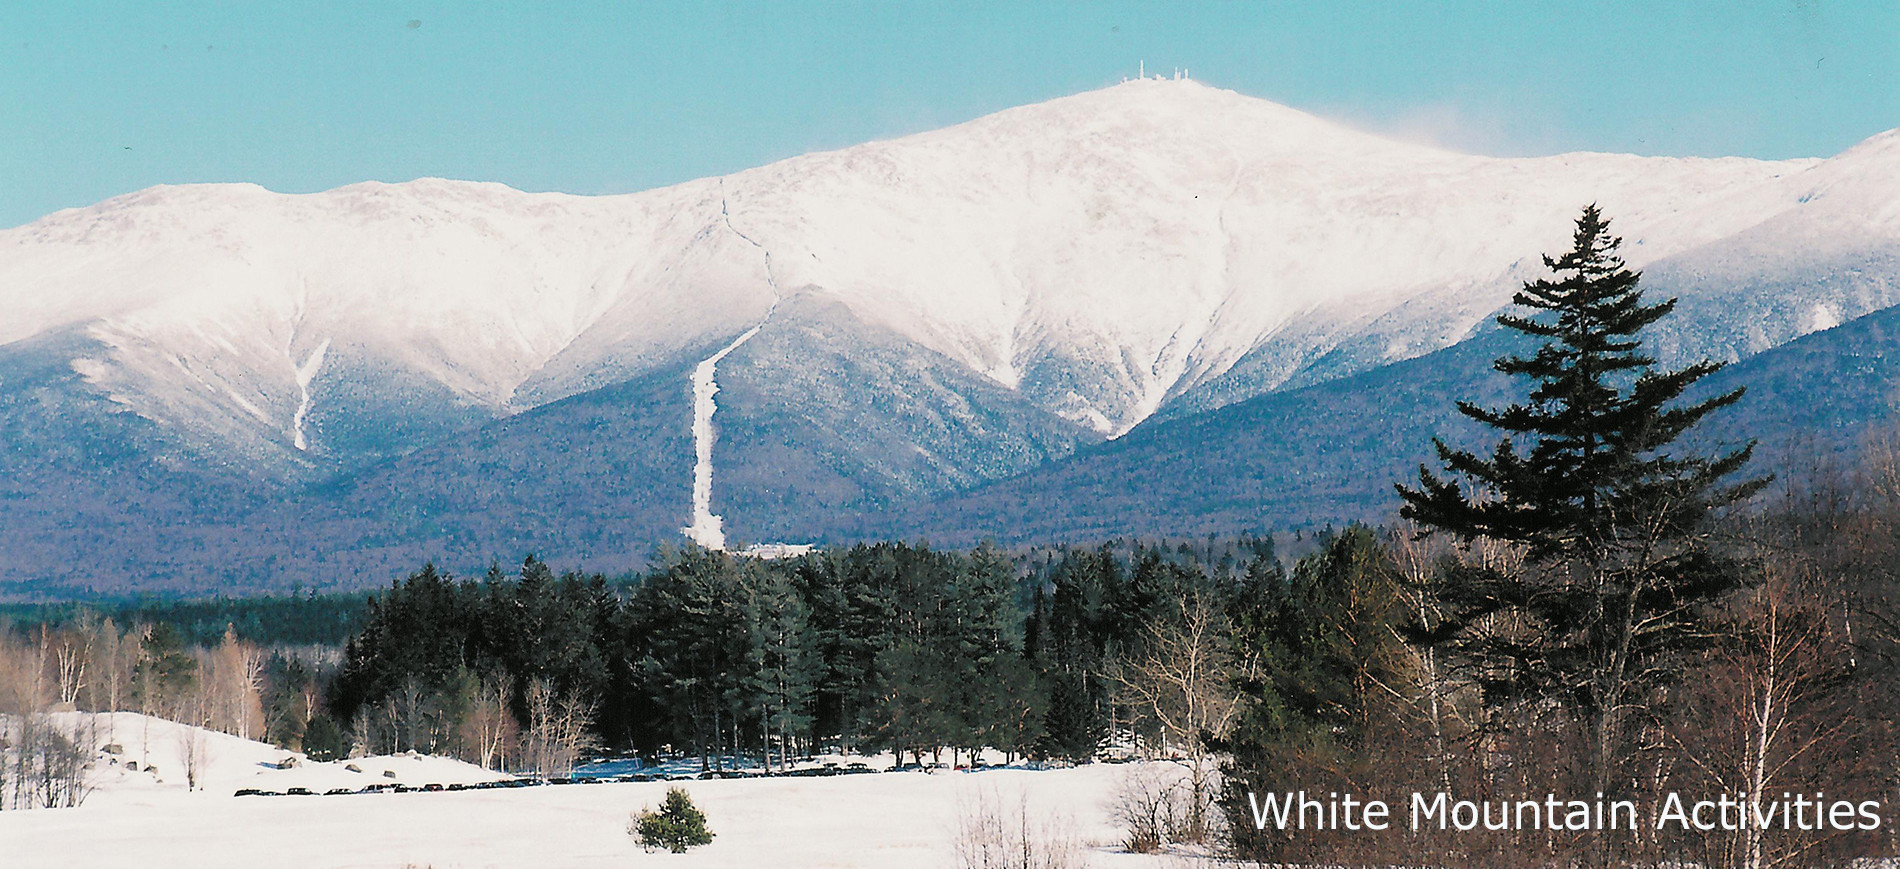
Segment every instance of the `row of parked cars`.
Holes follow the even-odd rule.
[[[782,771],[760,770],[711,770],[693,774],[678,774],[669,776],[631,777],[635,780],[686,780],[763,778],[770,777],[820,777],[877,772],[865,763],[855,762],[843,766],[833,765],[800,768]],[[630,778],[622,775],[621,779]]]
[[[303,787],[293,787],[283,792],[246,787],[235,791],[234,796],[327,796],[357,794],[460,791],[563,785],[774,777],[817,777],[869,773],[876,772],[866,764],[856,762],[842,766],[832,765],[783,771],[713,770],[696,773],[638,773],[610,776],[526,777],[486,782],[468,783],[408,785],[396,783],[379,783],[356,788],[341,787],[319,792]]]

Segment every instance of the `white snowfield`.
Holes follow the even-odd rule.
[[[244,183],[151,188],[0,232],[0,343],[78,338],[73,367],[132,411],[251,454],[274,449],[284,462],[323,445],[310,426],[333,389],[360,389],[362,383],[433,384],[466,405],[504,415],[686,359],[702,360],[761,322],[774,304],[812,293],[1019,391],[1039,406],[1112,435],[1127,431],[1170,399],[1220,376],[1253,350],[1274,350],[1262,382],[1282,381],[1343,340],[1373,337],[1397,360],[1457,341],[1539,267],[1534,254],[1564,247],[1577,209],[1594,200],[1613,217],[1636,266],[1735,239],[1720,262],[1736,262],[1805,239],[1836,247],[1900,238],[1900,147],[1890,132],[1829,161],[1663,158],[1587,153],[1508,159],[1465,155],[1381,138],[1271,103],[1189,81],[1142,80],[1000,113],[943,130],[792,159],[748,171],[635,194],[594,197],[517,191],[498,184],[428,179],[287,196]],[[1829,316],[1849,318],[1886,297],[1857,299]]]
[[[1051,771],[901,772],[828,777],[587,784],[479,790],[311,796],[233,796],[237,788],[323,790],[397,781],[414,786],[495,780],[497,774],[448,758],[397,756],[273,769],[288,753],[267,745],[131,714],[98,717],[101,730],[124,748],[121,758],[157,764],[157,777],[107,764],[94,772],[96,789],[80,808],[0,812],[0,864],[9,867],[345,867],[620,867],[631,865],[710,867],[952,867],[959,811],[984,796],[1012,809],[1026,795],[1032,820],[1065,817],[1092,867],[1179,866],[1182,858],[1129,855],[1114,850],[1121,833],[1109,820],[1106,802],[1133,765],[1098,765]],[[707,815],[716,840],[684,855],[644,852],[625,832],[630,812],[658,805],[670,786],[684,786]],[[182,748],[193,735],[204,740],[204,790],[185,790]]]
[[[107,714],[58,713],[51,718],[63,734],[91,737],[101,751],[88,781],[93,788],[82,807],[153,807],[233,795],[240,788],[285,793],[300,787],[318,795],[334,789],[356,789],[378,784],[418,787],[496,781],[513,777],[449,758],[410,755],[365,757],[340,762],[312,763],[299,754],[264,743],[129,712]],[[197,756],[197,790],[189,788],[188,753]],[[295,762],[288,768],[278,768],[287,760]]]

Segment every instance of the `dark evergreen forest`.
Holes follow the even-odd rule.
[[[267,646],[290,645],[340,646],[362,628],[373,593],[351,593],[193,599],[147,598],[93,599],[55,603],[25,604],[0,604],[0,619],[20,628],[74,629],[105,618],[122,625],[165,623],[178,632],[186,642],[204,646],[216,645],[229,628],[245,640]]]
[[[739,755],[778,765],[822,751],[894,751],[913,761],[968,758],[985,746],[1013,756],[1080,761],[1144,728],[1158,737],[1161,724],[1114,689],[1167,627],[1196,616],[1196,605],[1238,614],[1256,611],[1281,597],[1282,568],[1270,539],[1246,539],[1189,543],[956,552],[902,543],[866,544],[765,561],[695,548],[679,549],[630,585],[578,573],[559,575],[532,558],[511,576],[494,567],[480,579],[457,579],[425,566],[370,602],[363,631],[350,640],[326,698],[329,714],[386,750],[468,751],[468,718],[484,697],[493,698],[525,733],[565,708],[584,721],[585,745],[652,756],[686,753],[714,766]],[[1321,550],[1371,536],[1357,527],[1321,542]]]

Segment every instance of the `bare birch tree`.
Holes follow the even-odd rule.
[[[498,679],[487,679],[480,682],[462,726],[461,742],[473,755],[472,759],[486,769],[499,769],[505,766],[518,729],[509,705],[509,698],[505,683]]]
[[[208,694],[209,724],[217,730],[248,739],[260,734],[263,728],[262,692],[265,657],[261,649],[237,637],[234,629],[228,626],[220,645],[209,654],[203,688]]]
[[[597,746],[591,731],[594,705],[577,693],[570,691],[557,696],[552,686],[546,680],[534,680],[528,686],[526,696],[529,718],[527,730],[523,737],[524,760],[529,770],[543,776],[570,776],[580,757]]]
[[[1685,690],[1686,718],[1695,723],[1665,729],[1665,739],[1690,768],[1716,789],[1741,795],[1747,812],[1761,817],[1779,791],[1800,789],[1823,771],[1833,778],[1828,790],[1850,787],[1862,740],[1854,730],[1860,717],[1836,702],[1846,659],[1839,644],[1829,637],[1824,615],[1803,604],[1792,591],[1784,569],[1771,562],[1763,566],[1768,577],[1707,667],[1701,685]],[[1726,838],[1713,856],[1738,869],[1764,869],[1808,865],[1828,837],[1771,837],[1752,822]]]
[[[1144,653],[1112,670],[1112,677],[1132,703],[1157,725],[1166,743],[1178,750],[1189,773],[1190,802],[1180,835],[1184,841],[1203,842],[1208,832],[1208,810],[1217,789],[1207,741],[1224,735],[1239,710],[1239,698],[1230,685],[1234,661],[1225,641],[1225,620],[1219,608],[1198,590],[1186,599],[1179,622],[1147,625]]]

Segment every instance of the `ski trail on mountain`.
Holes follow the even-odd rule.
[[[717,392],[716,367],[721,360],[755,336],[770,319],[782,297],[772,269],[770,252],[761,244],[736,228],[730,218],[722,179],[720,217],[726,228],[736,236],[759,250],[763,256],[767,283],[774,296],[773,303],[760,321],[717,352],[695,366],[691,378],[694,401],[693,434],[695,454],[692,495],[693,511],[691,524],[681,530],[685,535],[704,548],[718,550],[726,548],[722,517],[711,512],[712,479],[713,471],[712,454],[716,436],[712,423],[716,409],[715,396]]]
[[[307,451],[309,446],[305,431],[305,425],[312,402],[310,387],[323,364],[331,340],[326,338],[315,348],[302,364],[296,366],[296,380],[299,391],[299,403],[294,413],[292,421],[293,446],[300,451]]]

